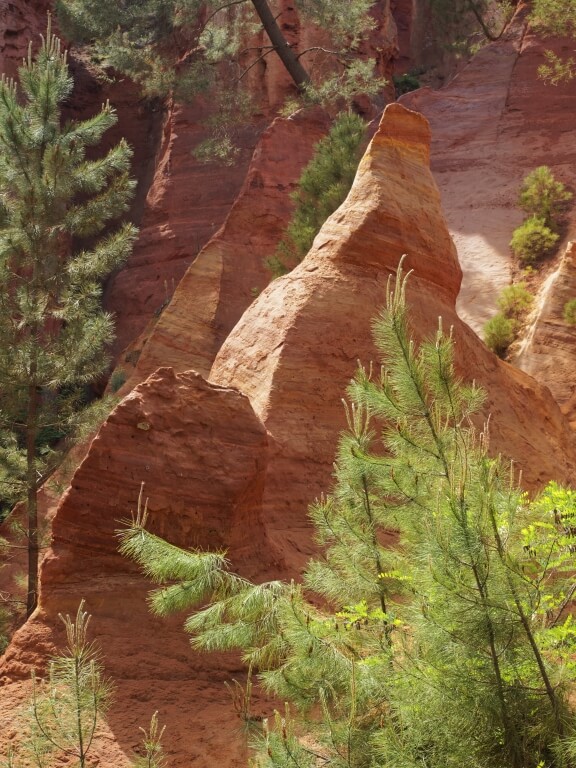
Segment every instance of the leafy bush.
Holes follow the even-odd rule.
[[[515,339],[521,326],[521,319],[531,306],[534,298],[527,288],[525,283],[511,284],[503,289],[498,298],[497,302],[500,312],[488,321],[483,327],[484,339],[487,346],[499,356],[503,356],[509,346]]]
[[[525,177],[520,190],[519,205],[529,216],[541,219],[547,227],[553,228],[557,223],[560,216],[566,209],[567,205],[573,196],[566,188],[562,182],[556,181],[549,167],[541,166],[534,170]]]
[[[565,322],[571,325],[576,325],[576,297],[567,302],[564,306],[563,317]]]
[[[127,380],[127,375],[125,370],[121,368],[116,368],[113,372],[110,378],[110,388],[113,393],[117,393]]]
[[[396,94],[397,97],[420,88],[421,86],[420,82],[416,74],[410,72],[397,76],[393,76],[393,82]]]
[[[576,6],[572,0],[534,0],[532,4],[532,12],[530,18],[531,26],[541,34],[548,35],[576,37]],[[538,67],[538,75],[548,83],[554,85],[569,81],[576,76],[576,61],[572,56],[568,57],[564,55],[559,56],[550,49],[544,52],[546,63]]]
[[[285,236],[279,245],[275,255],[265,262],[275,278],[285,274],[297,265],[308,252],[316,235],[327,218],[336,210],[346,197],[354,179],[359,160],[360,148],[365,126],[361,118],[354,114],[345,113],[338,117],[327,136],[319,141],[313,157],[304,170],[300,178],[297,191],[291,195],[296,207]]]
[[[550,252],[554,247],[559,239],[559,235],[550,229],[543,218],[532,216],[514,231],[510,245],[511,249],[517,258],[523,263],[528,264],[533,262]]]
[[[516,330],[514,321],[506,317],[503,313],[498,313],[488,321],[485,324],[483,328],[484,341],[489,348],[499,356],[503,355],[514,340]]]
[[[497,300],[497,304],[504,316],[510,319],[518,319],[529,310],[533,302],[534,298],[527,288],[525,283],[517,283],[509,286],[502,290]]]

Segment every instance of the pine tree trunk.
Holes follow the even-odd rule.
[[[550,703],[556,726],[557,732],[561,739],[564,735],[564,728],[561,717],[560,706],[556,692],[548,673],[541,651],[536,640],[510,572],[510,564],[506,556],[505,548],[498,527],[495,512],[491,508],[490,517],[494,538],[496,542],[498,554],[503,565],[506,570],[508,584],[523,628],[534,656]]]
[[[35,364],[32,365],[31,378],[32,382],[29,386],[29,397],[26,427],[27,493],[28,565],[28,583],[26,617],[30,617],[37,605],[38,593],[38,576],[39,554],[37,490],[36,463],[36,443],[38,427],[37,421],[38,417],[39,395],[35,382]]]
[[[475,17],[481,28],[483,33],[487,40],[494,42],[500,39],[506,27],[505,23],[498,35],[494,35],[487,26],[481,12],[474,1],[475,0],[466,0],[469,8]]]
[[[294,82],[301,91],[310,81],[310,76],[286,40],[272,12],[267,0],[251,0],[254,7],[270,40],[283,64]]]

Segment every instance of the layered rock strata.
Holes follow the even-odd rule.
[[[24,697],[27,673],[63,638],[58,612],[74,612],[81,596],[85,598],[112,677],[117,681],[116,703],[94,752],[109,765],[126,766],[137,741],[137,726],[145,724],[154,708],[169,726],[165,736],[169,766],[189,765],[191,757],[207,768],[243,765],[245,758],[222,680],[241,671],[235,656],[194,656],[176,620],[162,624],[148,614],[145,599],[147,582],[117,554],[114,531],[135,506],[141,482],[145,482],[152,528],[180,546],[227,547],[234,567],[251,578],[295,577],[312,548],[306,513],[310,501],[328,489],[338,435],[344,424],[341,397],[359,358],[366,362],[376,359],[369,323],[383,303],[386,286],[404,252],[408,254],[407,266],[414,270],[408,293],[415,335],[434,333],[441,314],[445,327],[453,326],[458,370],[467,378],[475,378],[489,390],[484,416],[492,412],[492,449],[514,457],[532,488],[553,477],[563,482],[573,475],[576,459],[574,437],[549,394],[526,375],[497,360],[457,316],[454,307],[461,274],[442,215],[439,195],[429,169],[429,127],[424,117],[391,104],[364,158],[347,201],[325,224],[306,260],[292,273],[269,286],[242,317],[219,352],[207,381],[197,373],[159,369],[122,401],[102,427],[62,499],[54,521],[52,547],[42,566],[40,611],[17,633],[0,667],[0,728],[13,717],[13,703]],[[257,712],[270,712],[261,703]]]
[[[154,320],[174,301],[174,307],[158,328],[158,346],[151,344],[148,363],[143,362],[134,382],[151,372],[156,364],[176,363],[179,370],[194,367],[207,372],[224,337],[254,296],[270,279],[262,265],[262,259],[273,252],[280,236],[275,228],[284,228],[291,208],[285,193],[294,183],[313,146],[326,129],[317,113],[315,118],[280,123],[265,133],[259,146],[258,137],[288,98],[294,97],[294,85],[278,57],[260,55],[269,41],[262,31],[247,47],[255,58],[246,72],[249,91],[254,99],[256,112],[250,123],[239,128],[234,138],[241,151],[233,165],[203,164],[194,157],[194,149],[209,135],[205,122],[215,114],[211,97],[196,99],[191,106],[173,103],[168,106],[161,139],[156,146],[156,167],[146,202],[140,238],[126,266],[110,281],[106,295],[106,306],[117,315],[117,338],[113,350],[116,359],[130,345],[128,360],[118,359],[129,371],[145,343],[155,333]],[[330,47],[326,32],[299,18],[293,3],[283,0],[278,7],[282,30],[290,44],[303,53],[303,60],[312,72],[325,70],[317,56]],[[397,54],[397,31],[388,0],[377,0],[373,7],[374,29],[359,54],[373,57],[376,75],[391,79],[392,63]],[[178,352],[184,315],[189,315],[196,334],[206,333],[207,341],[196,340],[204,349],[182,366],[179,362],[190,349],[186,345]],[[239,228],[247,214],[246,203],[255,204],[263,231],[259,238],[251,225],[248,243]],[[183,306],[182,291],[175,292],[183,275],[188,274],[183,290],[187,295],[190,281],[196,282],[194,305]],[[375,105],[366,98],[356,105],[370,118],[376,114]],[[264,184],[266,195],[260,198],[257,193],[260,184]],[[257,185],[247,197],[245,186]],[[253,149],[257,147],[253,164],[249,166]],[[202,250],[216,232],[206,251]]]
[[[204,122],[211,113],[206,105],[187,106],[170,103],[164,115],[160,138],[155,148],[155,167],[145,203],[139,239],[126,265],[109,282],[105,296],[105,306],[117,316],[117,336],[113,349],[115,358],[142,333],[151,319],[169,303],[181,278],[208,240],[222,225],[241,187],[259,131],[258,127],[248,127],[238,138],[242,150],[234,166],[200,163],[193,155],[194,148],[208,136]],[[143,169],[136,167],[136,174]]]
[[[318,109],[299,112],[289,118],[277,118],[262,136],[256,149],[241,189],[222,227],[200,252],[179,283],[172,299],[151,327],[146,339],[142,340],[135,371],[126,387],[131,387],[162,365],[169,365],[178,371],[194,369],[206,376],[220,347],[245,310],[271,279],[265,264],[266,258],[272,256],[287,227],[293,207],[289,192],[295,190],[301,172],[312,156],[316,144],[329,129],[329,115]],[[119,364],[126,366],[126,359]]]
[[[538,68],[545,63],[545,51],[549,49],[564,58],[573,47],[573,41],[560,38],[540,39],[528,25],[528,5],[522,2],[505,36],[497,42],[485,46],[449,85],[439,91],[423,88],[401,98],[403,104],[424,114],[432,126],[431,166],[440,190],[449,230],[456,244],[463,271],[463,282],[458,301],[459,314],[481,336],[483,323],[497,312],[496,300],[499,292],[514,279],[524,279],[508,248],[512,233],[526,215],[518,207],[518,193],[523,177],[539,165],[548,165],[556,177],[572,188],[576,185],[576,130],[572,116],[576,109],[576,81],[551,86],[538,77]],[[559,313],[545,322],[542,333],[546,338],[551,362],[556,351],[558,376],[552,375],[554,364],[541,369],[524,354],[520,363],[542,383],[551,387],[561,403],[569,393],[566,387],[557,387],[556,378],[572,380],[576,372],[572,351],[573,340]],[[546,293],[549,308],[560,306],[564,292],[562,281],[557,281]],[[576,220],[576,207],[568,215],[564,231],[565,241],[573,237]]]
[[[409,288],[415,334],[433,334],[442,315],[444,328],[454,327],[456,359],[461,374],[484,385],[489,393],[484,416],[491,412],[493,449],[510,455],[523,468],[525,480],[533,487],[557,473],[568,480],[573,460],[572,438],[547,390],[495,358],[455,313],[454,305],[460,284],[460,268],[441,212],[439,194],[428,167],[430,134],[427,121],[396,104],[388,107],[380,127],[360,166],[347,202],[325,223],[305,261],[289,275],[273,283],[247,311],[222,348],[209,375],[212,381],[245,391],[272,438],[264,498],[264,516],[279,552],[296,569],[311,550],[303,510],[314,494],[329,484],[336,433],[345,426],[340,399],[358,359],[368,362],[377,358],[368,327],[385,298],[386,283],[403,253],[407,253],[407,267],[415,270]],[[542,462],[542,441],[559,441],[566,447],[566,465],[558,466],[555,452]],[[285,478],[290,478],[290,497],[283,496]],[[543,420],[536,426],[533,421],[534,411]]]
[[[576,243],[570,242],[563,253],[558,265],[547,277],[536,300],[536,305],[529,320],[528,328],[525,337],[521,340],[513,358],[515,364],[541,381],[545,381],[557,402],[562,403],[562,409],[568,416],[572,424],[576,427],[576,359],[574,354],[576,342],[576,327],[564,319],[564,308],[566,303],[576,298]]]

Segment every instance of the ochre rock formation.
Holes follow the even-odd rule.
[[[453,307],[460,283],[460,269],[442,216],[438,192],[428,168],[429,127],[425,120],[397,105],[390,105],[375,137],[359,167],[357,177],[346,203],[325,223],[305,261],[289,275],[274,282],[248,310],[224,344],[209,375],[212,381],[241,389],[248,396],[272,438],[262,513],[278,551],[297,569],[309,551],[309,534],[302,511],[313,496],[328,485],[336,435],[345,425],[340,399],[358,359],[368,362],[377,356],[367,329],[384,299],[387,280],[403,252],[408,254],[407,267],[415,270],[408,289],[416,335],[433,334],[442,315],[444,328],[454,327],[457,364],[464,375],[484,385],[489,393],[484,415],[491,413],[493,449],[508,454],[523,468],[525,481],[533,487],[556,474],[568,480],[574,457],[573,439],[548,393],[521,373],[498,361],[456,315]],[[565,465],[559,466],[557,447],[562,443]],[[286,478],[290,478],[290,496],[284,494]],[[541,453],[543,442],[551,440],[550,448]]]
[[[271,279],[264,260],[272,255],[288,224],[293,205],[289,195],[295,188],[303,168],[311,158],[315,145],[329,129],[329,117],[321,109],[301,111],[289,118],[277,118],[260,138],[242,187],[222,227],[203,249],[182,278],[171,301],[151,328],[138,359],[134,375],[127,384],[127,389],[142,380],[160,365],[168,365],[179,371],[192,368],[207,376],[214,359],[223,342],[245,310]]]
[[[207,137],[207,130],[203,122],[209,115],[209,109],[198,102],[193,107],[170,103],[164,115],[160,141],[155,145],[155,168],[152,182],[148,190],[139,239],[126,265],[109,281],[105,297],[106,307],[115,313],[117,320],[117,337],[113,350],[115,357],[144,331],[149,321],[167,305],[184,273],[208,240],[221,226],[243,182],[258,132],[257,128],[248,128],[238,137],[243,150],[233,166],[200,163],[193,155],[194,148]],[[138,176],[143,169],[136,166],[135,171]]]
[[[31,40],[35,48],[39,35],[46,32],[47,13],[51,6],[50,0],[11,0],[0,3],[0,72],[9,76],[15,76],[18,68],[28,53]]]
[[[560,180],[572,187],[576,184],[576,128],[573,118],[576,107],[576,81],[550,87],[538,75],[538,67],[545,62],[544,50],[549,49],[562,56],[568,55],[574,43],[562,38],[540,39],[527,25],[528,4],[522,2],[509,29],[503,39],[485,46],[453,81],[439,91],[424,88],[402,97],[401,103],[424,114],[432,126],[431,166],[440,190],[449,230],[455,241],[463,271],[463,283],[458,302],[460,316],[479,334],[486,321],[497,312],[496,299],[501,289],[510,283],[515,267],[509,245],[512,234],[525,215],[517,206],[519,189],[523,177],[537,166],[548,165]],[[572,340],[558,321],[558,336],[553,335],[549,324],[545,332],[550,346],[558,350],[558,364],[567,380],[574,378],[574,366],[565,367],[571,355]],[[567,238],[573,237],[576,212],[574,207],[568,218]],[[561,399],[565,396],[548,377],[549,371],[538,379],[551,386]],[[549,293],[546,301],[555,305],[560,303]]]
[[[570,242],[564,252],[556,269],[549,274],[543,285],[525,337],[520,342],[519,347],[514,355],[514,364],[547,384],[557,402],[562,403],[562,409],[568,416],[573,425],[576,426],[576,362],[574,352],[576,341],[576,327],[566,322],[563,317],[565,304],[576,297],[576,243]]]
[[[175,364],[182,370],[183,357],[190,352],[190,344],[181,339],[183,316],[191,310],[192,336],[206,331],[207,340],[197,339],[199,354],[183,366],[207,371],[223,339],[252,297],[268,280],[260,258],[272,253],[280,235],[275,231],[285,224],[289,202],[282,193],[282,186],[290,187],[298,177],[300,169],[310,156],[312,146],[327,128],[317,114],[307,122],[306,118],[280,124],[262,136],[262,146],[258,146],[258,138],[287,98],[294,95],[294,84],[276,56],[268,56],[247,72],[248,86],[258,108],[250,123],[239,127],[235,138],[242,152],[232,166],[200,163],[192,154],[197,145],[209,135],[205,123],[214,113],[210,96],[195,99],[192,105],[168,104],[161,138],[155,142],[156,167],[151,185],[148,168],[134,167],[139,179],[144,171],[146,178],[142,188],[149,189],[141,225],[141,234],[130,260],[108,284],[106,306],[117,316],[117,339],[113,348],[115,359],[129,371],[148,338],[154,333],[154,319],[169,305],[183,275],[194,261],[186,280],[197,282],[194,305],[182,303],[182,291],[175,298],[175,306],[158,328],[158,347],[151,343],[147,362],[143,360],[134,382],[151,372],[157,364]],[[363,43],[362,53],[375,57],[377,74],[390,80],[397,49],[397,29],[390,11],[390,0],[377,0],[373,9],[375,24],[371,38]],[[300,20],[292,3],[282,0],[279,7],[282,28],[288,41],[299,50],[317,48],[303,59],[313,67],[318,47],[326,43],[324,32]],[[265,200],[271,209],[264,212],[263,233],[259,239],[253,227],[247,242],[237,229],[246,214],[245,204],[256,202],[258,186],[246,197],[247,184],[257,184],[262,171],[264,186],[278,184],[276,190],[266,189],[267,195],[257,201],[260,210]],[[256,58],[268,41],[262,33],[249,42]],[[360,108],[371,118],[377,113],[374,104],[364,99]],[[237,262],[239,251],[244,264],[230,279],[229,267]],[[206,252],[201,251],[215,233],[219,232]],[[128,360],[118,356],[129,344]],[[283,155],[280,159],[268,156],[269,150]],[[230,212],[231,218],[224,229],[218,232]],[[252,151],[257,147],[253,163],[249,166]],[[231,210],[239,193],[242,200]],[[291,143],[281,148],[280,139]]]
[[[292,273],[269,286],[248,309],[218,353],[208,382],[197,373],[159,369],[122,401],[101,428],[60,503],[53,525],[53,544],[42,566],[40,609],[16,635],[0,666],[0,728],[14,719],[13,704],[25,697],[27,675],[63,637],[58,612],[74,612],[81,597],[85,597],[109,672],[117,683],[116,703],[94,752],[108,765],[125,766],[138,741],[137,730],[156,708],[168,726],[165,739],[169,766],[188,766],[193,759],[206,768],[245,765],[245,754],[222,680],[242,673],[237,657],[193,655],[177,620],[162,623],[149,615],[145,604],[146,580],[117,554],[114,531],[135,507],[141,481],[145,483],[152,528],[181,546],[227,547],[234,567],[250,578],[295,577],[312,547],[306,513],[308,505],[320,492],[328,490],[338,435],[344,424],[341,397],[359,358],[367,363],[375,357],[369,322],[382,305],[389,276],[394,274],[402,254],[408,253],[407,267],[414,269],[409,291],[413,329],[418,336],[434,332],[440,314],[446,327],[453,325],[459,371],[488,388],[487,412],[492,412],[492,449],[514,457],[532,488],[552,477],[564,481],[574,472],[576,453],[573,435],[549,394],[526,375],[497,360],[456,315],[454,306],[461,275],[441,212],[439,195],[428,167],[430,132],[424,117],[391,104],[365,156],[348,199],[326,223],[306,260]],[[271,705],[257,701],[257,712],[270,713]]]
[[[258,518],[268,437],[244,394],[210,384],[193,371],[178,375],[166,367],[150,377],[116,408],[96,437],[62,500],[53,524],[53,545],[42,565],[40,610],[16,635],[1,664],[0,733],[5,733],[5,719],[14,715],[14,702],[24,697],[20,689],[31,672],[63,638],[58,612],[74,614],[82,596],[93,618],[93,629],[105,655],[107,671],[118,685],[117,701],[96,753],[105,765],[127,765],[139,740],[138,726],[145,725],[153,711],[159,707],[161,720],[168,724],[167,751],[173,765],[187,765],[197,755],[205,767],[223,765],[223,755],[216,745],[231,739],[236,755],[225,764],[241,766],[243,752],[236,731],[236,720],[223,682],[239,671],[238,661],[232,657],[207,658],[193,655],[178,620],[166,624],[150,617],[145,600],[146,586],[141,576],[116,551],[115,531],[136,507],[140,484],[145,483],[151,526],[163,536],[188,546],[227,548],[240,565],[248,550],[251,558],[266,558],[265,530]]]

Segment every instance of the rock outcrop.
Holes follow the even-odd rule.
[[[146,361],[142,361],[134,382],[153,370],[156,364],[176,364],[180,370],[196,366],[208,370],[220,344],[251,299],[268,281],[261,259],[273,252],[291,206],[283,189],[293,185],[313,146],[327,128],[318,114],[288,123],[281,121],[258,139],[289,96],[294,96],[293,83],[277,57],[263,59],[247,73],[248,87],[255,100],[256,112],[250,123],[238,128],[235,138],[241,151],[234,165],[203,164],[194,157],[193,150],[209,135],[205,123],[214,112],[210,97],[195,100],[192,105],[170,104],[166,113],[161,140],[157,142],[155,172],[148,194],[138,242],[126,266],[109,283],[105,298],[106,306],[117,316],[117,339],[113,347],[114,357],[129,371],[149,338],[157,332],[157,342],[150,343]],[[374,57],[376,74],[391,79],[393,59],[397,56],[397,29],[390,10],[390,0],[377,0],[373,7],[374,29],[370,39],[363,42],[361,53]],[[279,6],[285,38],[300,51],[311,50],[302,60],[318,69],[318,47],[327,43],[325,30],[314,28],[299,18],[293,3],[283,0]],[[264,200],[269,206],[264,215],[262,235],[256,237],[254,226],[248,235],[239,233],[249,204],[256,204],[262,212]],[[184,358],[191,350],[180,328],[188,314],[199,353],[184,364]],[[191,281],[196,284],[194,304],[182,300],[182,291],[175,291],[186,273],[185,294]],[[268,43],[263,32],[250,42],[258,60],[258,49]],[[361,110],[370,118],[377,112],[370,100],[362,99]],[[259,183],[264,184],[266,195],[258,199]],[[236,266],[240,257],[243,265],[230,276],[230,268]],[[155,320],[163,311],[166,316],[155,329]],[[127,360],[118,357],[130,345]],[[256,185],[247,196],[247,184]],[[202,249],[217,232],[206,251]],[[279,153],[280,157],[269,156],[270,151]],[[249,160],[256,147],[252,166]],[[208,334],[202,342],[200,333]]]
[[[47,13],[51,6],[50,0],[15,0],[11,2],[3,2],[0,6],[0,72],[9,76],[14,76],[23,59],[27,56],[30,42],[33,41],[34,46],[39,39],[39,35],[46,31]]]
[[[294,272],[270,285],[247,310],[218,353],[208,382],[197,373],[159,369],[120,403],[99,432],[60,503],[53,525],[53,544],[42,566],[40,609],[16,635],[0,667],[0,728],[13,717],[13,702],[23,699],[27,672],[62,638],[58,612],[73,612],[83,595],[105,654],[107,667],[117,686],[116,702],[95,751],[107,765],[125,766],[137,741],[137,726],[145,724],[154,708],[168,725],[165,739],[169,765],[240,766],[245,758],[221,681],[241,671],[235,656],[202,657],[192,654],[177,620],[162,624],[148,615],[145,601],[146,581],[116,553],[114,531],[135,505],[140,483],[145,482],[153,529],[181,546],[227,547],[235,568],[248,577],[295,576],[312,548],[306,514],[308,504],[322,491],[328,490],[338,434],[344,425],[341,397],[359,358],[367,362],[375,358],[369,323],[383,302],[386,285],[404,252],[413,271],[409,294],[414,332],[419,336],[435,331],[439,314],[454,329],[458,370],[488,387],[486,413],[493,412],[492,447],[513,457],[533,488],[553,476],[563,482],[575,471],[576,451],[574,436],[547,391],[493,356],[456,315],[454,305],[460,282],[460,269],[441,212],[439,195],[428,166],[430,132],[425,118],[398,105],[390,105],[365,156],[348,199],[326,223],[307,258]]]
[[[438,91],[424,88],[401,97],[402,104],[425,115],[432,126],[431,166],[440,190],[449,230],[456,244],[463,273],[463,283],[458,302],[459,314],[479,334],[486,321],[497,312],[496,299],[501,289],[510,283],[516,268],[508,246],[513,232],[525,215],[517,206],[518,193],[523,177],[537,166],[548,165],[557,178],[572,187],[576,186],[576,129],[573,118],[576,107],[576,81],[550,87],[538,75],[538,69],[545,61],[545,50],[550,49],[563,57],[574,47],[572,42],[562,38],[540,39],[527,25],[527,3],[520,3],[515,18],[503,39],[485,46],[448,86]],[[549,349],[558,351],[559,376],[571,381],[576,371],[571,363],[573,340],[562,323],[560,310],[553,323],[556,334],[548,321],[545,333]],[[551,386],[561,402],[568,392],[557,388],[548,368],[540,372],[537,366],[532,364],[526,369],[537,374],[540,382]],[[568,217],[566,238],[573,237],[576,213],[574,208]],[[559,280],[547,297],[549,307],[561,305],[554,296],[555,286],[562,292],[561,284]]]
[[[209,109],[200,103],[189,107],[171,103],[163,117],[161,137],[154,148],[155,160],[152,182],[148,189],[139,238],[127,264],[109,281],[105,296],[105,306],[117,316],[117,337],[113,349],[115,358],[144,331],[147,325],[169,302],[180,280],[205,244],[223,223],[242,185],[259,131],[258,127],[248,127],[239,137],[242,152],[233,166],[200,163],[193,155],[194,148],[207,137],[207,129],[203,122],[209,115]],[[136,174],[143,170],[136,165]]]
[[[135,373],[126,384],[129,389],[162,365],[168,365],[179,371],[193,369],[207,376],[218,350],[245,310],[271,279],[265,264],[266,257],[272,256],[288,224],[294,206],[289,195],[295,188],[303,168],[311,158],[315,145],[329,129],[329,115],[318,109],[298,112],[291,118],[277,118],[262,136],[256,149],[241,189],[222,227],[203,249],[186,272],[170,301],[141,343]]]
[[[248,310],[224,344],[209,376],[213,382],[236,387],[247,394],[272,438],[262,514],[279,550],[296,569],[311,549],[303,510],[314,494],[329,484],[335,436],[345,425],[340,399],[358,359],[372,361],[377,355],[366,329],[384,301],[386,284],[403,252],[408,254],[407,266],[415,271],[409,287],[415,333],[421,335],[434,333],[440,315],[445,328],[454,327],[457,363],[462,374],[481,383],[489,391],[485,414],[492,413],[492,438],[494,449],[510,455],[524,471],[525,481],[533,487],[555,474],[569,479],[574,457],[573,439],[547,391],[522,374],[497,360],[455,314],[454,305],[460,284],[460,268],[443,219],[438,192],[428,168],[429,127],[425,120],[397,105],[390,105],[375,137],[359,167],[356,181],[345,204],[325,223],[305,261],[289,275],[274,282]],[[567,464],[558,466],[556,449],[541,455],[542,440],[561,441]],[[283,496],[285,478],[290,477],[290,497]],[[544,421],[534,424],[534,412]]]
[[[557,268],[548,275],[537,298],[536,307],[530,321],[526,336],[521,341],[518,349],[514,355],[514,364],[532,375],[540,381],[545,381],[557,402],[562,404],[562,409],[567,415],[574,427],[576,427],[576,361],[574,353],[576,341],[576,327],[564,320],[564,305],[576,297],[576,243],[570,242],[563,253]]]
[[[40,609],[16,635],[1,664],[0,733],[6,733],[5,720],[14,716],[14,702],[22,699],[30,673],[64,639],[58,613],[74,613],[82,596],[93,619],[93,627],[106,660],[106,669],[119,688],[97,754],[106,765],[127,765],[140,739],[138,727],[147,723],[152,712],[159,707],[161,720],[168,724],[167,745],[171,765],[187,765],[197,756],[203,766],[221,766],[224,760],[216,745],[229,739],[238,753],[225,764],[242,766],[242,745],[236,734],[237,725],[223,681],[241,672],[236,658],[193,656],[179,619],[166,624],[149,616],[145,599],[146,586],[141,577],[116,551],[115,531],[136,507],[140,484],[144,482],[152,528],[161,535],[190,547],[226,548],[241,565],[244,557],[266,560],[265,528],[258,518],[267,450],[267,435],[244,394],[210,384],[193,372],[177,375],[165,367],[152,376],[116,408],[93,441],[59,507],[53,525],[53,544],[42,565]]]

